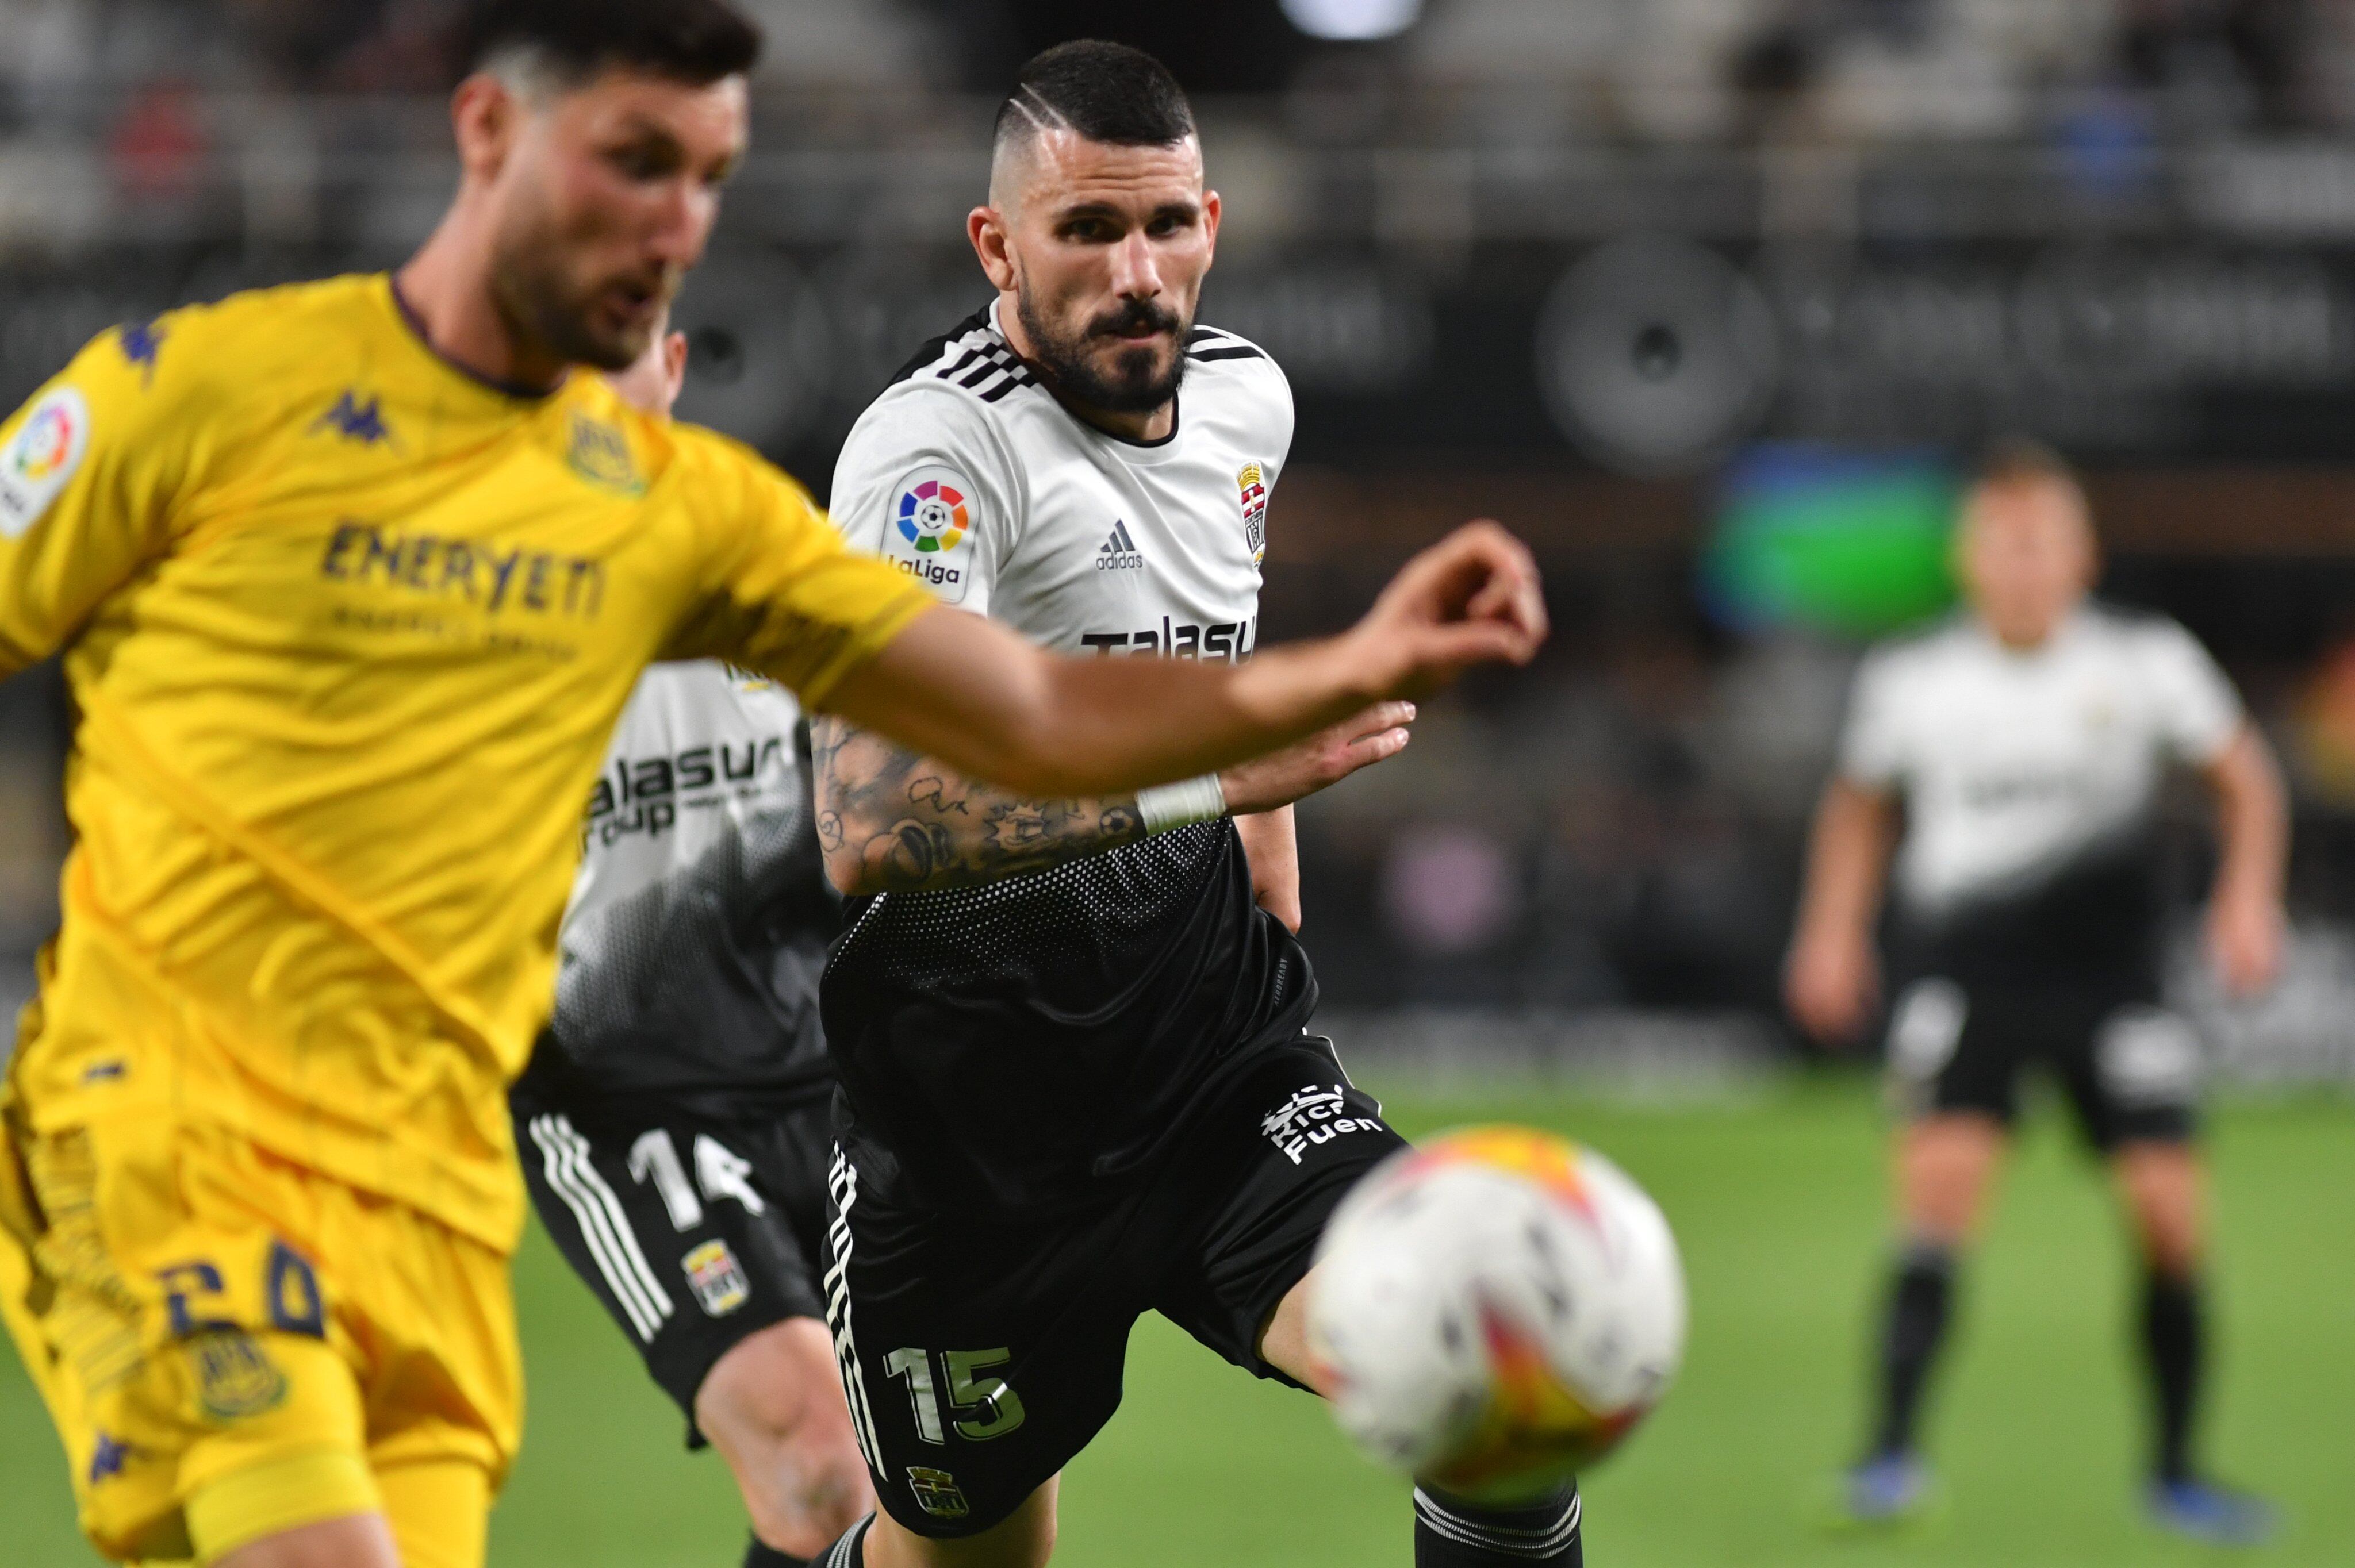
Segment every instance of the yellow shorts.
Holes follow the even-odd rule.
[[[519,1440],[522,1377],[505,1257],[417,1213],[282,1160],[212,1124],[152,1110],[37,1135],[10,1114],[0,1144],[0,1309],[65,1444],[85,1534],[108,1557],[213,1559],[261,1537],[346,1514],[384,1511],[409,1568],[480,1568],[489,1506]]]

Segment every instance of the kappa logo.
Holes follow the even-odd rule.
[[[1117,521],[1094,558],[1095,568],[1101,571],[1130,570],[1143,568],[1146,564],[1145,557],[1138,550],[1126,526],[1124,520]]]
[[[128,364],[143,371],[143,387],[152,387],[163,344],[167,334],[165,330],[155,321],[131,323],[120,328],[118,342]]]
[[[363,446],[397,445],[393,434],[382,417],[379,397],[371,396],[363,400],[356,391],[346,388],[335,403],[311,425],[310,434],[330,431]]]
[[[133,1454],[130,1445],[117,1440],[101,1430],[95,1434],[95,1444],[87,1473],[87,1483],[94,1487],[104,1481],[122,1475]]]
[[[968,1501],[950,1472],[922,1467],[909,1467],[907,1471],[910,1488],[919,1507],[931,1517],[947,1520],[963,1519],[971,1512]]]
[[[712,1318],[723,1317],[741,1308],[751,1296],[749,1279],[724,1240],[713,1239],[698,1245],[686,1255],[681,1264],[702,1309]]]

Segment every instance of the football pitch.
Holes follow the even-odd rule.
[[[1865,1322],[1882,1254],[1881,1126],[1868,1088],[1844,1078],[1799,1082],[1738,1103],[1643,1107],[1549,1095],[1393,1102],[1391,1111],[1410,1133],[1480,1118],[1535,1122],[1587,1140],[1622,1163],[1661,1201],[1682,1240],[1695,1302],[1691,1350],[1679,1385],[1626,1453],[1587,1479],[1587,1552],[1598,1568],[1824,1564],[1838,1568],[2151,1568],[2232,1560],[2153,1534],[2133,1510],[2141,1390],[2124,1330],[2132,1312],[2130,1276],[2103,1186],[2047,1107],[2024,1142],[1979,1262],[1966,1277],[1958,1343],[1932,1414],[1945,1503],[1936,1519],[1902,1536],[1832,1536],[1817,1515],[1858,1429]],[[2228,1106],[2214,1118],[2221,1356],[2207,1445],[2222,1477],[2266,1490],[2288,1515],[2280,1542],[2238,1559],[2266,1565],[2355,1563],[2355,1102],[2328,1097]],[[1247,1379],[1151,1318],[1134,1338],[1125,1408],[1065,1478],[1061,1563],[1085,1568],[1402,1568],[1411,1562],[1404,1489],[1357,1461],[1313,1400]],[[744,1537],[739,1507],[717,1458],[681,1452],[677,1420],[585,1293],[535,1233],[517,1273],[532,1403],[526,1452],[495,1521],[492,1563],[502,1568],[734,1568]],[[0,1562],[20,1568],[93,1563],[74,1534],[59,1450],[19,1369],[0,1355]]]

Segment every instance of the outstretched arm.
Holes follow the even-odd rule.
[[[1135,795],[1043,800],[1027,798],[985,783],[937,758],[925,756],[836,718],[820,718],[811,726],[816,825],[830,879],[851,895],[942,889],[1035,873],[1142,839],[1148,831]],[[1236,814],[1269,812],[1404,748],[1412,704],[1382,704],[1310,739],[1220,776],[1228,808]],[[1253,853],[1255,885],[1261,855]]]
[[[1005,628],[971,615],[936,608],[910,623],[878,654],[845,674],[821,705],[826,712],[1027,797],[1054,799],[1108,795],[1211,772],[1276,750],[1380,701],[1421,696],[1477,662],[1528,663],[1547,634],[1538,572],[1526,548],[1495,523],[1471,524],[1410,562],[1357,627],[1337,638],[1273,649],[1237,667],[1169,659],[1071,659],[1046,654]]]

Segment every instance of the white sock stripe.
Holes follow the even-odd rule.
[[[588,1160],[588,1144],[564,1117],[552,1115],[534,1118],[529,1130],[543,1150],[546,1179],[571,1210],[594,1262],[643,1341],[651,1341],[673,1309],[668,1296],[655,1281],[621,1213],[618,1202]]]
[[[650,1340],[660,1321],[649,1316],[647,1306],[638,1296],[625,1272],[617,1266],[602,1219],[592,1200],[579,1189],[571,1175],[571,1148],[557,1132],[552,1117],[535,1118],[527,1128],[543,1153],[543,1174],[570,1212],[593,1262],[642,1340]]]
[[[1582,1513],[1582,1499],[1574,1493],[1561,1520],[1551,1526],[1531,1529],[1488,1524],[1446,1509],[1419,1487],[1413,1493],[1418,1518],[1434,1532],[1455,1542],[1508,1555],[1537,1559],[1556,1555],[1576,1535]]]
[[[558,1118],[559,1134],[569,1136],[572,1145],[575,1172],[585,1189],[591,1193],[608,1220],[619,1255],[654,1308],[657,1323],[669,1318],[676,1308],[668,1293],[652,1269],[618,1197],[591,1162],[590,1144],[564,1118]]]

